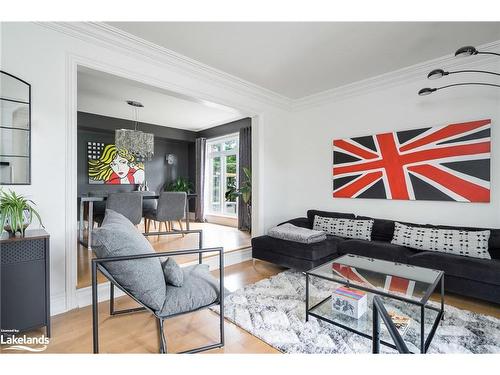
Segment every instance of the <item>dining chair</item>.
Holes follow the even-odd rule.
[[[112,210],[121,214],[131,221],[135,225],[139,225],[142,219],[143,207],[143,196],[137,192],[124,192],[122,193],[110,193],[106,201],[106,209]]]
[[[162,192],[159,197],[156,210],[152,211],[146,213],[145,218],[148,219],[148,225],[146,225],[146,233],[149,233],[149,228],[150,220],[159,221],[159,231],[161,231],[162,222],[165,226],[165,231],[173,231],[174,229],[172,222],[176,220],[179,224],[181,232],[183,229],[181,219],[183,219],[185,215],[185,209],[187,201],[187,194],[184,192]]]
[[[155,211],[157,207],[157,199],[143,199],[142,212],[142,216],[144,219],[144,227],[146,232],[146,228],[149,228],[150,224],[149,219],[145,218],[147,213],[151,213]],[[153,191],[143,191],[137,193],[142,194],[143,197],[148,196],[154,196],[157,194]],[[154,225],[156,230],[156,221],[153,221]]]
[[[98,227],[101,224],[105,214],[106,205],[106,201],[96,201],[94,202],[93,203],[93,223],[97,223]],[[108,191],[90,191],[86,194],[90,197],[105,197],[108,195]],[[88,211],[86,214],[88,215]]]

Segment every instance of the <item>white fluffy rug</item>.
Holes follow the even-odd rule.
[[[227,319],[284,353],[371,353],[371,340],[365,338],[310,316],[309,322],[305,323],[305,276],[301,273],[289,270],[247,286],[225,297],[225,315]],[[500,319],[459,309],[446,305],[445,310],[445,320],[440,324],[428,351],[430,353],[500,353]],[[311,296],[319,301],[329,295],[335,284],[316,278],[311,278],[310,291]],[[418,353],[420,325],[418,321],[412,321],[404,337],[410,350]],[[426,325],[426,335],[430,331],[433,320],[431,314],[427,314]],[[382,352],[394,352],[391,348],[381,345]],[[396,310],[411,316],[411,311],[401,308]],[[367,332],[371,334],[371,320]],[[371,307],[371,300],[367,302]],[[371,311],[365,313],[371,315]]]

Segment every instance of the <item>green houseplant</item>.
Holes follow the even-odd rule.
[[[238,189],[235,185],[229,186],[225,194],[226,201],[234,201],[238,198],[242,199],[247,208],[249,223],[251,223],[251,218],[252,184],[252,178],[251,169],[244,167],[243,169],[245,176],[245,178]]]
[[[175,181],[173,181],[166,186],[166,191],[183,192],[190,193],[192,190],[192,183],[186,178],[182,177],[178,177]]]
[[[25,229],[31,224],[34,215],[36,216],[40,224],[43,226],[41,218],[38,212],[32,207],[36,204],[22,195],[17,194],[10,189],[8,193],[0,189],[0,228],[7,231],[11,235],[15,235],[18,231],[23,237]]]

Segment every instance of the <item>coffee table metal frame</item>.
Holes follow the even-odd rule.
[[[368,339],[372,339],[371,335],[322,316],[313,312],[315,308],[331,298],[331,295],[309,308],[309,280],[311,276],[319,278],[371,293],[416,305],[420,307],[420,351],[422,354],[426,353],[430,345],[441,320],[444,318],[444,271],[438,271],[438,275],[432,284],[429,285],[426,292],[420,301],[410,299],[403,296],[387,293],[383,291],[366,287],[353,283],[346,279],[342,280],[327,277],[322,275],[314,274],[315,270],[325,265],[326,263],[305,272],[306,280],[306,323],[309,319],[309,315],[352,332]],[[425,337],[425,309],[435,310],[438,314],[427,337]],[[430,297],[437,287],[440,283],[440,309],[427,304]],[[383,340],[379,340],[381,344],[396,349],[396,346]],[[341,259],[339,258],[326,262],[333,265],[334,261]],[[347,254],[344,256],[349,256],[352,254]]]

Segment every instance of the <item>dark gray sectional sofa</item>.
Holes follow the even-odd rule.
[[[353,214],[313,210],[309,210],[306,217],[293,219],[286,222],[302,227],[312,228],[315,215],[342,218],[373,219],[374,223],[372,231],[371,241],[352,239],[330,236],[324,241],[312,244],[305,244],[277,239],[267,236],[260,236],[252,239],[252,257],[286,267],[303,271],[313,268],[327,261],[348,253],[375,258],[441,270],[445,271],[445,287],[446,291],[484,300],[500,304],[500,229],[489,229],[491,233],[488,250],[492,259],[488,260],[430,251],[422,251],[397,245],[391,244],[394,230],[394,221],[358,216]],[[485,228],[467,228],[435,225],[404,223],[409,225],[450,229],[485,230]]]

